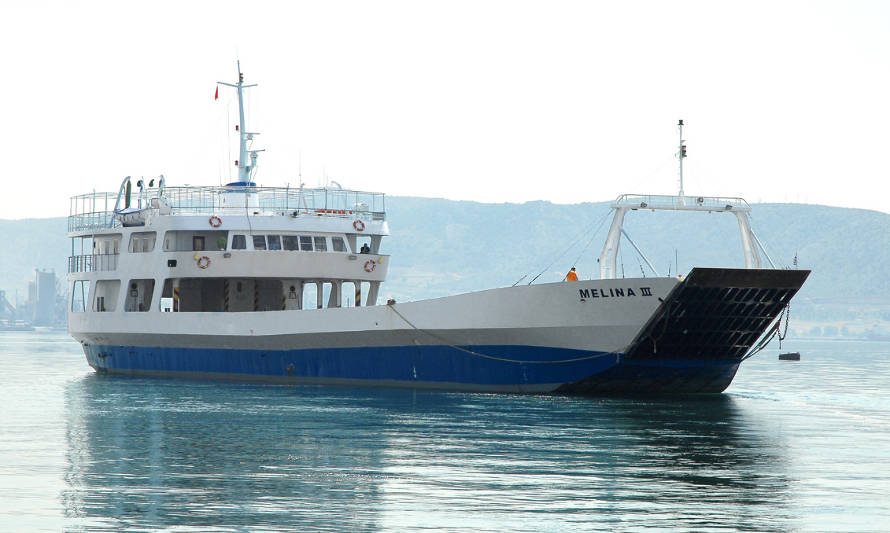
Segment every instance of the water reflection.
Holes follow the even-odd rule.
[[[664,528],[728,528],[734,530],[783,531],[790,529],[788,460],[773,425],[743,412],[730,397],[648,399],[613,399],[476,396],[465,398],[458,415],[434,409],[400,415],[392,424],[388,439],[399,444],[386,449],[386,471],[396,474],[383,482],[384,497],[391,511],[380,520],[388,530],[398,530],[398,524],[419,528],[430,523],[431,515],[447,525],[458,508],[464,515],[478,517],[448,528],[458,531],[465,525],[478,530],[542,530],[542,524],[553,523],[555,530]]]
[[[383,443],[371,429],[377,424],[375,410],[360,397],[326,397],[323,392],[280,387],[115,378],[93,375],[71,385],[67,391],[68,489],[61,495],[68,515],[86,529],[117,530],[188,526],[198,529],[258,530],[308,526],[316,530],[353,531],[374,530],[374,509],[378,507],[379,459]]]
[[[324,387],[279,387],[221,383],[147,380],[91,375],[70,384],[66,393],[68,457],[67,489],[60,495],[73,529],[102,530],[191,527],[197,530],[264,530],[399,531],[426,528],[447,531],[516,531],[662,528],[779,531],[791,530],[786,450],[769,421],[745,411],[728,395],[704,398],[623,399],[491,395]]]

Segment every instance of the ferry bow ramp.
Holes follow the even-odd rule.
[[[606,371],[560,388],[563,393],[660,393],[664,392],[717,393],[727,389],[740,364],[758,340],[786,307],[808,277],[810,270],[697,268],[690,272],[689,276],[675,287],[644,326],[626,351],[619,364]]]

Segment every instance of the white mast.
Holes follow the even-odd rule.
[[[629,211],[644,210],[715,212],[730,212],[736,216],[739,227],[746,268],[753,269],[761,268],[761,259],[757,250],[758,246],[768,261],[773,263],[751,228],[748,214],[751,208],[744,199],[725,197],[697,197],[686,199],[683,184],[682,162],[686,155],[686,146],[682,134],[683,120],[679,120],[680,143],[678,152],[680,181],[679,196],[643,195],[626,194],[619,196],[610,206],[616,211],[599,259],[601,279],[614,279],[617,275],[617,258],[622,234],[626,237],[654,272],[658,275],[654,268],[627,234],[623,227],[624,218]]]
[[[679,160],[679,195],[681,198],[684,196],[683,175],[683,160],[686,156],[686,148],[682,133],[684,123],[681,118],[678,123],[680,140],[679,149],[677,156]]]
[[[237,63],[238,75],[238,80],[237,84],[232,84],[224,82],[217,83],[237,89],[239,109],[239,125],[236,127],[239,132],[239,158],[236,163],[239,169],[239,181],[244,182],[246,184],[250,182],[250,176],[252,171],[255,167],[258,153],[264,150],[248,150],[248,142],[253,142],[253,136],[258,133],[250,133],[245,130],[245,123],[243,97],[243,89],[256,86],[256,84],[244,85],[243,80],[244,76],[240,69],[240,59]],[[246,161],[249,157],[250,161]]]

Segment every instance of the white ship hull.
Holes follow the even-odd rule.
[[[290,383],[354,384],[507,392],[719,392],[729,384],[741,359],[720,349],[701,357],[670,352],[670,336],[686,336],[683,316],[665,317],[673,325],[655,326],[667,345],[659,355],[656,345],[643,354],[639,347],[655,340],[644,331],[667,312],[685,283],[673,278],[639,278],[556,283],[496,289],[430,300],[368,307],[243,313],[163,313],[147,322],[135,314],[73,316],[69,325],[72,335],[83,344],[88,361],[96,370],[124,374],[174,377],[221,378]],[[732,288],[732,284],[716,290],[748,291],[751,301],[773,308],[769,313],[758,312],[757,331],[747,331],[745,352],[768,326],[796,288]],[[720,272],[765,274],[800,271],[713,270]],[[769,291],[775,296],[785,289],[783,296],[766,300],[757,295]]]

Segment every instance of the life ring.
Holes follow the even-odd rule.
[[[220,227],[222,223],[221,217],[214,215],[209,218],[209,223],[211,227],[216,228]]]
[[[365,227],[365,225],[363,221],[359,219],[355,219],[353,223],[353,226],[356,231],[360,232],[364,231]]]
[[[368,260],[364,265],[364,270],[369,273],[373,272],[376,267],[376,262],[373,260]]]
[[[210,258],[206,256],[201,256],[197,261],[197,266],[202,269],[207,269],[209,266],[211,262]]]

